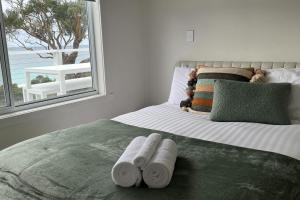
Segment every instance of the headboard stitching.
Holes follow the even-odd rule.
[[[227,67],[246,68],[250,68],[250,67],[254,68],[267,69],[275,69],[282,68],[291,69],[300,68],[300,63],[294,62],[239,62],[231,61],[233,62],[223,61],[180,61],[175,65],[178,67],[194,67],[198,65],[204,65],[208,67]]]

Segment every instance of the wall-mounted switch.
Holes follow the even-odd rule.
[[[193,41],[194,43],[194,30],[187,30],[186,33],[186,42],[192,43]]]

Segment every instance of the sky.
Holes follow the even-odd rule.
[[[6,10],[7,6],[7,5],[6,1],[1,1],[3,9],[4,10]]]
[[[5,0],[1,0],[2,7],[3,9],[1,10],[5,11],[8,7],[7,1]],[[29,1],[27,0],[23,1],[25,2]]]

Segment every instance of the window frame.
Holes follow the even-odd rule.
[[[12,92],[12,83],[10,71],[10,66],[8,56],[8,52],[6,40],[5,26],[3,18],[2,5],[0,1],[0,37],[3,39],[0,39],[0,56],[2,73],[3,79],[3,83],[5,94],[6,106],[0,108],[0,116],[6,114],[12,113],[25,110],[28,110],[51,105],[79,99],[92,96],[100,95],[102,96],[106,94],[104,62],[102,34],[101,6],[101,1],[87,1],[86,4],[88,19],[89,48],[92,77],[92,86],[94,87],[86,91],[81,92],[72,94],[68,94],[46,99],[41,100],[37,100],[19,105],[14,105],[14,96]]]

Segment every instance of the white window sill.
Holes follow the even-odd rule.
[[[89,97],[84,97],[72,100],[70,100],[53,104],[30,109],[14,112],[2,115],[0,115],[0,120],[14,117],[24,115],[26,114],[49,109],[62,106],[79,102],[81,102],[98,98],[104,97],[107,95],[101,94],[96,94],[98,95],[87,96]]]

